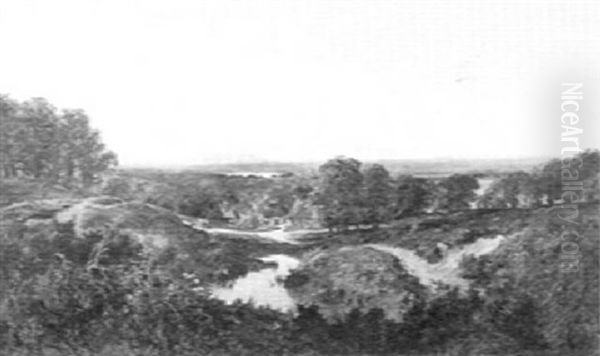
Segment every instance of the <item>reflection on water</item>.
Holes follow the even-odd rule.
[[[271,255],[260,259],[265,262],[272,262],[277,263],[277,267],[271,267],[263,269],[259,271],[249,273],[245,276],[238,278],[231,286],[225,287],[219,286],[212,289],[213,296],[228,303],[232,303],[238,300],[246,302],[250,302],[258,306],[267,306],[273,309],[284,311],[291,311],[295,310],[295,303],[285,288],[282,283],[278,282],[278,278],[282,278],[288,275],[291,269],[295,268],[300,264],[298,260],[289,256],[288,255]]]

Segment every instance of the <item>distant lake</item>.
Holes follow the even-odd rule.
[[[226,176],[237,177],[242,177],[246,178],[250,177],[271,178],[279,177],[283,175],[283,173],[277,172],[233,172],[229,173],[225,173]]]

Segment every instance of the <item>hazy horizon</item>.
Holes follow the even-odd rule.
[[[20,100],[43,96],[59,108],[81,108],[90,114],[92,125],[100,130],[107,146],[118,154],[121,165],[150,167],[185,166],[241,161],[318,162],[341,154],[367,161],[395,159],[508,159],[558,156],[560,152],[559,85],[562,81],[584,80],[584,147],[599,148],[600,141],[591,138],[599,124],[591,122],[598,112],[592,107],[600,60],[599,22],[600,8],[585,1],[553,2],[530,0],[506,6],[504,1],[464,1],[458,6],[442,1],[373,2],[304,1],[300,2],[211,0],[205,1],[176,1],[156,0],[137,2],[80,0],[38,1],[9,1],[0,4],[0,39],[11,53],[0,57],[0,92]]]
[[[389,168],[391,166],[397,170],[399,165],[423,168],[424,167],[431,168],[431,164],[439,164],[446,163],[451,165],[437,168],[441,170],[448,169],[452,170],[458,167],[460,171],[461,164],[479,164],[482,166],[472,167],[468,170],[489,170],[491,164],[503,164],[500,168],[506,168],[512,165],[527,166],[534,166],[542,164],[555,157],[548,156],[505,158],[459,158],[441,157],[425,158],[371,159],[364,160],[357,157],[352,157],[345,155],[339,155],[325,158],[321,160],[314,160],[296,161],[290,160],[286,161],[282,160],[253,160],[221,161],[209,162],[194,164],[157,164],[153,165],[137,164],[120,164],[116,169],[137,169],[182,170],[208,169],[212,172],[218,168],[228,172],[237,172],[244,169],[255,168],[262,168],[256,171],[256,172],[285,171],[284,167],[288,166],[316,168],[327,161],[329,159],[337,157],[346,157],[358,159],[365,166],[376,163],[381,164]]]

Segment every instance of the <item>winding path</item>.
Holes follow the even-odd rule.
[[[328,231],[327,229],[305,229],[289,231],[285,231],[286,225],[280,225],[275,229],[267,231],[243,230],[228,228],[214,228],[196,225],[192,223],[186,222],[186,224],[191,226],[196,229],[204,231],[210,234],[221,234],[252,237],[259,238],[275,241],[279,243],[296,244],[302,243],[298,240],[304,236],[313,233],[324,233]]]
[[[476,257],[493,252],[506,238],[502,234],[494,238],[479,238],[473,243],[449,249],[442,260],[436,263],[431,263],[419,256],[413,251],[408,249],[380,244],[369,244],[367,247],[392,254],[401,261],[406,269],[412,274],[420,279],[421,283],[433,287],[439,282],[466,289],[470,283],[460,275],[462,271],[460,265],[463,258],[468,255],[472,255]]]

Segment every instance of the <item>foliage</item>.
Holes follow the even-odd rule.
[[[509,173],[494,183],[477,204],[483,208],[510,208],[523,207],[528,208],[554,204],[563,200],[563,183],[568,180],[581,182],[581,191],[576,191],[580,202],[598,201],[599,194],[600,154],[599,150],[586,150],[572,157],[567,157],[563,159],[553,159],[544,164],[542,168],[531,173],[527,173],[522,171]]]
[[[531,206],[536,207],[541,205],[543,196],[542,189],[537,178],[526,172],[519,171],[511,173],[493,183],[484,194],[478,203],[479,208],[515,208],[523,206]]]
[[[587,355],[598,347],[598,235],[597,204],[580,204],[579,270],[572,274],[560,273],[561,232],[552,210],[465,210],[473,201],[477,182],[472,175],[453,175],[434,185],[433,180],[404,176],[394,181],[383,166],[373,165],[361,171],[361,163],[354,159],[338,157],[320,166],[320,185],[309,178],[295,176],[275,179],[229,177],[195,172],[119,174],[103,187],[103,193],[138,203],[103,197],[86,201],[80,215],[65,222],[56,216],[64,208],[60,203],[26,202],[1,211],[0,245],[0,350],[13,355],[324,355],[335,354],[388,355]],[[307,265],[294,272],[284,282],[301,303],[295,316],[243,303],[227,305],[209,296],[212,284],[226,282],[260,266],[254,254],[278,248],[269,243],[256,248],[251,239],[216,238],[184,226],[174,213],[138,201],[150,202],[182,214],[220,220],[225,210],[242,215],[251,212],[267,217],[291,216],[295,207],[306,213],[305,205],[322,204],[328,227],[343,230],[352,225],[387,223],[393,214],[408,218],[391,224],[390,229],[347,231],[315,251]],[[58,111],[40,99],[18,104],[4,97],[0,101],[1,176],[12,178],[1,183],[15,194],[1,201],[3,205],[21,201],[25,190],[49,190],[49,185],[14,184],[17,177],[68,182],[89,182],[112,161],[81,111]],[[451,288],[432,295],[393,256],[359,245],[367,238],[379,238],[407,246],[423,256],[441,241],[453,247],[482,236],[505,234],[508,239],[494,254],[463,260],[464,278],[471,279],[473,288],[466,293]],[[598,151],[586,151],[568,161],[552,160],[539,171],[506,173],[486,194],[483,208],[535,207],[546,199],[548,203],[559,202],[563,175],[577,173],[584,184],[583,202],[598,200]],[[438,213],[420,216],[436,199]],[[153,239],[167,244],[149,248],[145,245]],[[565,173],[565,163],[574,170]]]
[[[314,190],[314,188],[310,185],[306,183],[304,183],[296,186],[293,190],[294,195],[299,199],[304,200],[304,199],[308,199],[310,195]]]
[[[17,203],[34,200],[45,199],[71,198],[84,196],[89,193],[84,190],[68,189],[59,184],[42,180],[25,177],[19,178],[0,178],[0,207],[8,206]]]
[[[560,240],[549,211],[541,210],[529,216],[523,236],[512,240],[496,254],[472,260],[465,276],[474,280],[473,289],[466,294],[451,289],[434,297],[422,295],[401,266],[389,256],[360,248],[345,248],[338,254],[313,259],[314,270],[289,281],[290,289],[318,283],[316,275],[332,276],[322,285],[336,293],[323,293],[327,298],[349,301],[334,320],[327,317],[330,304],[306,300],[294,316],[241,303],[228,305],[207,296],[209,284],[197,283],[176,276],[207,264],[209,258],[241,259],[227,247],[214,250],[214,243],[200,238],[183,238],[182,251],[201,251],[192,259],[179,259],[176,255],[147,253],[133,240],[120,233],[90,234],[81,239],[74,237],[68,225],[60,226],[58,233],[47,235],[43,226],[31,232],[17,225],[5,231],[0,248],[3,263],[0,300],[0,348],[11,354],[42,355],[84,354],[93,355],[323,355],[338,354],[361,355],[410,354],[419,355],[564,355],[587,354],[596,347],[598,278],[597,221],[591,218],[581,221],[585,234],[580,243],[582,254],[580,274],[560,275],[556,269]],[[473,212],[449,215],[448,222],[463,226],[483,213]],[[485,218],[486,223],[499,216],[510,221],[517,211],[503,211]],[[583,216],[591,217],[598,205],[581,206]],[[389,310],[402,308],[402,320],[389,318]],[[409,303],[400,294],[413,288],[416,297]],[[215,251],[213,258],[206,252]]]
[[[562,248],[561,228],[557,223],[556,211],[549,209],[538,209],[528,221],[528,228],[517,236],[507,241],[503,248],[495,254],[465,261],[465,277],[473,280],[476,286],[485,292],[485,316],[497,330],[512,337],[521,347],[541,348],[563,354],[576,354],[582,350],[595,350],[598,346],[595,335],[600,329],[597,318],[599,307],[598,297],[599,289],[598,274],[599,266],[597,204],[588,205],[580,204],[578,208],[581,219],[578,223],[580,233],[577,243],[579,251],[577,271],[567,272],[561,270]]]
[[[305,262],[289,276],[286,285],[292,296],[301,304],[318,306],[322,313],[330,320],[342,319],[353,309],[357,309],[361,312],[367,312],[371,309],[377,307],[383,308],[386,318],[397,320],[401,320],[404,314],[415,302],[425,294],[425,290],[416,277],[408,273],[395,257],[387,253],[364,247],[346,247],[331,251],[311,253],[304,257]]]
[[[474,192],[479,186],[477,179],[471,175],[461,174],[454,174],[438,182],[438,187],[437,208],[450,211],[455,210],[468,209],[472,201],[473,203],[476,197]]]
[[[362,205],[361,192],[363,181],[363,176],[360,170],[361,163],[358,160],[350,158],[338,157],[328,161],[319,168],[321,179],[319,197],[319,203],[323,206],[324,218],[326,224],[329,229],[333,228],[344,229],[351,225],[357,225],[362,221],[360,210]]]
[[[372,224],[376,225],[391,220],[393,191],[392,180],[387,170],[382,165],[374,164],[367,167],[363,172],[364,178],[364,215],[363,222],[367,224]]]
[[[112,177],[107,180],[102,188],[102,194],[117,197],[126,200],[130,200],[134,199],[134,192],[129,180],[124,177]]]
[[[397,202],[396,200],[395,212],[397,216],[406,216],[421,213],[432,204],[434,188],[433,184],[428,180],[424,178],[419,178],[408,175],[404,175],[397,178],[396,192]]]
[[[86,184],[92,184],[98,173],[117,163],[115,154],[107,150],[101,141],[99,132],[90,127],[88,116],[81,110],[65,110],[59,111],[44,99],[36,98],[20,103],[0,95],[0,166],[0,177],[5,178],[24,176],[70,184],[76,181]]]
[[[275,188],[269,192],[266,200],[263,205],[262,213],[265,218],[280,217],[286,216],[291,210],[295,200],[293,193],[289,189]]]

